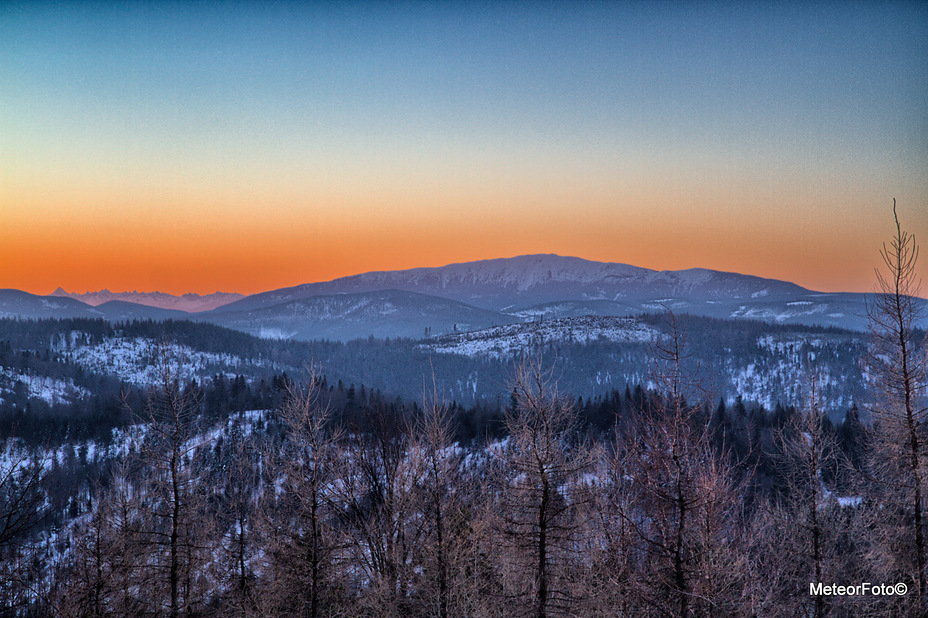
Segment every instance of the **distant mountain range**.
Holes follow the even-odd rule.
[[[60,287],[48,296],[73,298],[91,306],[96,306],[113,301],[130,303],[164,309],[176,310],[189,313],[207,311],[244,298],[243,294],[218,292],[207,295],[188,293],[181,296],[177,296],[160,292],[110,292],[107,288],[97,292],[75,293],[68,293]]]
[[[367,336],[423,338],[525,322],[584,316],[623,316],[666,311],[726,319],[753,319],[777,324],[830,326],[861,331],[867,328],[865,293],[818,293],[788,282],[714,270],[655,271],[639,267],[545,254],[453,264],[442,267],[368,273],[317,283],[312,283],[246,296],[219,293],[206,296],[103,292],[78,295],[58,291],[46,298],[15,290],[0,290],[0,317],[101,317],[111,320],[140,319],[189,319],[217,324],[265,337],[279,338],[348,340]]]

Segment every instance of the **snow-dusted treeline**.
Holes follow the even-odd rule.
[[[101,333],[49,338],[49,354],[12,355],[20,371],[57,366],[56,355],[114,363],[98,345],[143,368],[125,375],[147,383],[120,400],[127,416],[102,438],[71,436],[71,428],[48,444],[5,435],[0,471],[0,609],[10,615],[318,616],[323,615],[418,616],[576,615],[715,616],[870,614],[920,615],[925,595],[829,598],[807,593],[809,582],[896,581],[918,590],[919,552],[909,540],[913,508],[908,491],[923,474],[897,437],[907,431],[898,390],[889,389],[873,408],[882,420],[866,426],[852,407],[838,426],[824,412],[823,393],[840,386],[822,358],[854,352],[842,333],[811,331],[796,340],[745,333],[740,340],[777,355],[779,367],[795,376],[797,405],[760,406],[719,395],[690,346],[709,334],[686,331],[687,321],[671,315],[652,333],[642,371],[641,385],[582,399],[562,387],[563,365],[544,343],[517,359],[504,405],[463,407],[443,401],[437,379],[422,405],[315,376],[297,382],[283,373],[260,381],[216,368],[237,359],[181,337],[169,341]],[[893,385],[892,339],[868,361],[872,377]],[[922,355],[925,335],[917,331],[909,342]],[[924,403],[924,376],[914,394],[917,407]],[[642,338],[636,327],[615,336]],[[925,426],[914,424],[916,442]],[[259,353],[249,358],[278,362]]]
[[[807,517],[821,518],[819,547],[833,569],[848,567],[858,577],[888,577],[881,564],[862,560],[880,548],[881,539],[858,532],[881,507],[838,463],[861,457],[865,430],[853,417],[837,429],[810,404],[805,409],[781,408],[776,413],[699,399],[699,384],[686,381],[671,356],[656,361],[652,380],[665,390],[636,390],[598,401],[597,411],[561,394],[543,365],[523,365],[514,378],[512,399],[493,434],[461,442],[460,426],[468,411],[446,405],[434,393],[420,406],[387,401],[369,392],[342,399],[320,380],[282,383],[282,397],[275,409],[234,412],[212,421],[199,413],[198,393],[165,375],[136,411],[140,422],[114,434],[107,448],[90,443],[4,459],[4,470],[14,461],[20,472],[10,487],[29,487],[28,470],[42,470],[28,491],[42,499],[34,511],[46,519],[1,547],[4,572],[0,601],[10,614],[283,616],[300,615],[492,616],[501,615],[792,615],[813,607],[805,588],[815,571]],[[94,480],[69,493],[68,469]],[[828,526],[851,521],[844,536]],[[875,599],[874,612],[896,600]],[[809,452],[819,456],[807,475]],[[846,534],[856,534],[857,545],[846,545]],[[810,430],[832,446],[808,439]]]
[[[39,408],[68,405],[94,397],[101,391],[118,391],[121,384],[143,386],[152,379],[152,352],[163,342],[186,361],[185,379],[201,382],[221,373],[231,379],[240,375],[252,380],[283,373],[294,375],[311,365],[323,365],[330,379],[375,388],[409,400],[419,397],[424,379],[433,374],[440,390],[450,399],[467,406],[478,404],[492,405],[508,395],[513,367],[529,347],[540,347],[559,364],[559,382],[564,389],[584,398],[600,396],[629,385],[648,385],[648,356],[654,339],[666,335],[666,320],[660,315],[625,317],[587,315],[535,321],[422,339],[367,339],[349,342],[265,340],[212,325],[189,322],[135,322],[111,324],[98,320],[0,321],[0,407],[23,409],[30,400]],[[866,395],[866,382],[858,361],[866,346],[866,337],[859,333],[811,327],[775,325],[760,322],[716,320],[704,317],[678,316],[689,336],[690,348],[704,376],[729,405],[739,396],[772,410],[778,403],[796,406],[802,399],[804,366],[811,361],[824,373],[819,400],[835,421]]]

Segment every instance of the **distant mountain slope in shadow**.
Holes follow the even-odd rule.
[[[131,319],[196,319],[267,337],[282,338],[347,340],[372,336],[421,338],[527,321],[585,316],[624,316],[667,311],[726,319],[752,319],[776,324],[826,326],[862,331],[867,330],[866,294],[815,292],[789,282],[699,268],[677,271],[657,271],[625,264],[596,262],[573,257],[544,254],[486,260],[429,268],[367,273],[259,293],[197,314],[114,300],[93,308],[70,297],[41,297],[14,290],[0,290],[0,317],[101,317],[113,321]],[[928,301],[918,299],[927,308]]]

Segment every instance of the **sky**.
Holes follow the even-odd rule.
[[[392,270],[535,253],[553,253],[664,270],[702,267],[787,280],[821,291],[872,291],[880,246],[893,235],[892,200],[896,197],[901,223],[922,243],[928,242],[928,2],[446,2],[434,3],[30,2],[0,1],[0,286],[45,295],[60,286],[68,291],[257,292],[375,270]],[[927,252],[918,267],[928,281]]]

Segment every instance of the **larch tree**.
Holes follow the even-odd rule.
[[[880,252],[884,269],[876,269],[876,290],[868,307],[870,342],[866,363],[866,369],[874,395],[870,410],[875,422],[873,476],[880,481],[888,503],[896,507],[895,516],[887,518],[888,529],[884,530],[887,540],[884,568],[891,574],[910,576],[921,610],[928,609],[928,541],[925,530],[926,454],[926,437],[928,369],[924,330],[920,323],[924,301],[919,298],[920,282],[916,268],[919,249],[914,236],[902,229],[893,199],[895,233],[889,244],[884,244]]]
[[[612,477],[624,484],[627,504],[619,511],[634,538],[638,564],[636,591],[642,611],[678,616],[723,616],[737,613],[744,585],[745,559],[741,547],[742,496],[745,479],[736,475],[726,453],[720,453],[710,441],[708,403],[712,398],[698,378],[698,368],[687,367],[686,335],[671,312],[668,336],[656,339],[652,351],[652,380],[657,390],[644,408],[637,411],[615,448],[622,456],[613,460],[623,466]]]
[[[286,398],[277,413],[287,433],[278,453],[266,452],[265,459],[270,468],[268,475],[271,484],[262,497],[265,542],[270,545],[267,552],[270,562],[268,572],[272,574],[270,585],[264,592],[264,606],[274,615],[299,615],[314,618],[332,610],[338,603],[340,585],[338,581],[335,565],[337,548],[340,542],[334,535],[334,519],[339,513],[332,496],[339,493],[332,488],[341,474],[340,458],[346,456],[340,450],[342,435],[341,429],[333,423],[331,411],[319,398],[320,390],[316,374],[312,372],[302,383],[288,381],[285,386]]]
[[[198,602],[204,600],[203,589],[209,584],[202,580],[202,562],[207,559],[206,543],[211,539],[211,519],[202,517],[206,488],[199,482],[197,457],[200,405],[198,389],[192,383],[184,386],[183,381],[186,359],[173,353],[168,343],[162,341],[155,350],[156,383],[149,388],[144,409],[136,414],[145,433],[131,479],[138,480],[141,514],[134,530],[138,546],[148,553],[148,581],[157,584],[138,588],[156,612],[162,611],[173,618],[196,611]]]
[[[829,613],[834,601],[821,594],[810,599],[806,589],[794,585],[795,578],[813,583],[838,581],[836,538],[842,511],[823,481],[823,470],[834,466],[839,454],[834,433],[826,430],[825,415],[820,408],[817,390],[818,378],[810,371],[808,405],[804,413],[795,416],[777,433],[778,461],[785,482],[780,503],[769,505],[769,526],[761,532],[767,544],[762,562],[769,575],[782,572],[786,576],[779,580],[769,577],[778,606],[797,614],[810,614],[812,618],[822,618]],[[770,567],[775,563],[782,564],[783,570]]]
[[[227,591],[223,609],[228,615],[245,616],[256,614],[258,608],[256,600],[255,582],[256,578],[254,564],[261,553],[261,544],[257,504],[261,485],[262,451],[254,436],[245,436],[235,427],[228,441],[227,452],[219,452],[224,458],[224,474],[217,475],[218,495],[212,502],[213,515],[221,532],[219,540],[223,558],[217,561],[218,575],[217,579]]]
[[[6,445],[5,452],[0,452],[0,614],[11,612],[27,604],[35,574],[31,573],[33,560],[31,544],[27,541],[34,531],[40,527],[50,513],[49,500],[43,484],[46,473],[45,461],[16,446],[11,440]]]
[[[434,601],[425,601],[433,606],[432,613],[440,618],[445,618],[453,613],[453,598],[457,599],[452,590],[455,567],[461,558],[461,540],[452,534],[452,524],[464,507],[460,500],[460,495],[455,496],[454,488],[461,490],[460,464],[461,458],[452,439],[453,433],[448,406],[439,399],[433,376],[432,396],[424,401],[422,417],[418,421],[413,432],[414,436],[410,451],[410,458],[419,460],[419,464],[424,471],[422,487],[422,509],[428,523],[425,537],[435,552],[427,558],[428,579],[425,589],[431,590]]]
[[[429,519],[422,516],[424,507],[420,487],[424,483],[426,471],[423,460],[408,457],[411,443],[407,420],[399,407],[379,402],[365,409],[365,426],[354,427],[344,444],[346,449],[339,468],[339,482],[332,496],[339,502],[339,522],[345,559],[352,563],[350,587],[363,591],[356,599],[359,613],[382,616],[403,616],[418,613],[423,602],[418,594],[424,574],[425,542]]]
[[[579,535],[583,529],[580,519],[585,511],[581,507],[589,501],[588,489],[583,485],[581,475],[592,467],[591,449],[577,440],[577,412],[572,402],[558,395],[556,387],[539,358],[517,366],[514,387],[514,407],[505,417],[510,442],[500,453],[499,482],[499,514],[502,537],[508,549],[504,581],[515,604],[538,618],[576,613],[582,592],[572,581],[582,568]]]

